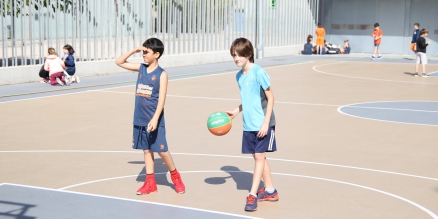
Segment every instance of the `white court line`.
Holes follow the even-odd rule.
[[[34,189],[45,190],[49,191],[65,193],[82,195],[96,197],[112,199],[117,200],[128,201],[133,202],[150,204],[162,206],[172,207],[197,211],[213,213],[224,215],[234,216],[244,218],[257,218],[255,217],[250,217],[248,216],[229,213],[202,209],[190,207],[181,206],[169,204],[161,203],[146,201],[131,199],[115,197],[86,193],[71,191],[47,188],[32,186],[24,185],[9,183],[4,183],[4,185],[9,185],[13,186],[30,188]]]
[[[357,106],[351,106],[355,104],[345,105],[339,105],[325,104],[309,103],[291,102],[279,101],[275,101],[276,104],[281,104],[302,105],[323,106],[334,107],[338,107],[359,108],[370,109],[391,110],[404,111],[423,112],[434,113],[438,113],[438,111],[418,110],[414,109],[392,108],[373,107]],[[167,95],[167,97],[175,97],[179,98],[198,99],[215,100],[230,101],[240,101],[240,99],[220,98],[193,96],[171,95]],[[95,91],[98,92],[114,93],[125,94],[129,94],[133,95],[135,93],[131,92],[127,92],[109,91]],[[399,101],[402,102],[406,102],[404,101]],[[393,101],[391,102],[395,102],[397,101]]]
[[[415,175],[388,171],[358,167],[342,165],[325,163],[305,161],[285,159],[273,158],[268,158],[268,160],[272,160],[277,161],[299,163],[317,165],[335,167],[350,169],[360,170],[381,173],[395,175],[403,176],[422,179],[438,181],[438,178],[435,178]],[[130,153],[134,153],[138,154],[142,152],[136,151],[102,151],[80,150],[25,150],[21,151],[0,151],[0,153]],[[236,158],[253,159],[252,157],[244,156],[230,155],[208,154],[183,153],[176,153],[172,152],[172,154],[177,155],[198,156],[221,157],[232,158]]]
[[[338,112],[347,116],[349,116],[362,119],[372,120],[376,121],[389,122],[403,124],[415,125],[434,126],[438,126],[438,125],[427,124],[421,123],[412,123],[395,121],[389,120],[377,119],[365,117],[358,116],[350,114],[348,114],[342,111],[342,108],[347,107],[351,108],[357,106],[352,106],[350,105],[361,104],[381,103],[394,102],[421,102],[419,103],[426,102],[431,102],[438,103],[438,101],[427,101],[409,100],[405,100],[403,101],[381,101],[371,102],[355,103],[348,105],[342,106],[337,109]],[[437,111],[431,111],[430,112],[434,113]],[[412,110],[410,111],[414,111],[416,110]],[[424,111],[427,112],[429,111]]]
[[[20,99],[16,100],[4,101],[0,101],[0,104],[5,103],[17,102],[22,101],[28,100],[43,99],[49,97],[55,97],[69,95],[75,94],[84,93],[90,92],[90,90],[85,90],[87,91],[81,91],[69,93],[63,94],[59,94],[47,96],[38,97],[28,98]]]
[[[369,80],[379,81],[388,82],[402,83],[417,84],[438,85],[438,83],[431,83],[415,82],[403,81],[391,80],[381,79],[369,78],[353,76],[343,75],[326,72],[316,69],[318,67],[329,65],[337,64],[345,62],[346,61],[339,61],[341,62],[337,62],[326,64],[320,65],[316,65],[312,67],[313,70],[320,73],[329,75],[341,77],[358,79]]]
[[[274,175],[289,176],[303,178],[318,180],[336,183],[352,186],[372,191],[386,195],[395,198],[412,205],[416,207],[430,215],[433,219],[438,219],[438,216],[431,211],[419,204],[410,200],[394,194],[381,190],[357,184],[336,180],[324,178],[302,175],[279,173],[273,172],[270,174]],[[62,190],[79,186],[100,182],[133,177],[143,176],[146,174],[138,174],[136,175],[132,175],[116,177],[97,180],[86,182],[65,187],[58,189]],[[209,170],[204,171],[180,171],[180,173],[237,173],[253,173],[250,171],[227,171]],[[167,172],[162,172],[160,173],[154,173],[157,174],[167,174]]]

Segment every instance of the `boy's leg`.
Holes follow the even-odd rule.
[[[178,171],[177,171],[172,157],[169,151],[165,151],[167,152],[158,152],[159,155],[162,159],[166,166],[169,170],[171,175],[171,179],[174,184],[175,190],[176,192],[181,194],[185,192],[185,186]]]
[[[253,177],[252,186],[250,192],[252,195],[256,196],[258,188],[259,188],[260,182],[264,174],[265,162],[265,153],[256,153],[253,155],[255,160],[255,165]]]
[[[149,193],[157,191],[157,187],[154,174],[154,155],[152,151],[150,150],[143,150],[144,154],[145,167],[146,173],[146,178],[142,187],[137,190],[137,195],[149,194]]]
[[[263,179],[265,188],[274,188],[272,180],[271,175],[270,167],[266,158],[265,159],[263,173],[262,177]]]
[[[423,75],[424,74],[426,74],[426,64],[422,64]]]

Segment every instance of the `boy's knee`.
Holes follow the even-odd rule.
[[[257,153],[253,154],[254,159],[257,160],[264,160],[265,158],[265,154],[263,153]]]
[[[165,151],[167,152],[157,152],[157,153],[160,157],[167,156],[170,154],[169,151]]]

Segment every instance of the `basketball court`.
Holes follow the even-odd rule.
[[[234,74],[239,70],[232,62],[174,69],[166,69],[170,76],[165,110],[167,137],[171,154],[186,186],[186,194],[176,194],[165,166],[157,155],[155,165],[158,193],[139,196],[134,193],[143,184],[145,173],[142,152],[131,148],[135,82],[136,73],[83,78],[82,83],[64,87],[35,83],[0,86],[0,218],[253,218],[438,218],[438,146],[438,60],[431,60],[427,66],[429,78],[413,77],[414,61],[395,56],[373,61],[363,55],[341,56],[293,56],[255,60],[270,76],[275,101],[277,152],[267,154],[271,167],[273,180],[280,197],[279,202],[260,202],[256,212],[244,212],[244,204],[251,185],[254,162],[251,156],[241,154],[242,118],[239,114],[233,121],[233,127],[227,135],[220,137],[212,135],[206,128],[207,117],[214,111],[232,110],[240,104],[240,96]]]

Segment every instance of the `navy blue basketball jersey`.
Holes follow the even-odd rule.
[[[141,64],[138,74],[138,77],[136,87],[135,98],[134,121],[134,125],[141,126],[147,126],[150,121],[155,113],[158,104],[160,85],[160,76],[164,70],[159,66],[153,71],[151,73],[147,73],[147,64]],[[158,122],[158,126],[164,126],[164,109],[161,113]]]

